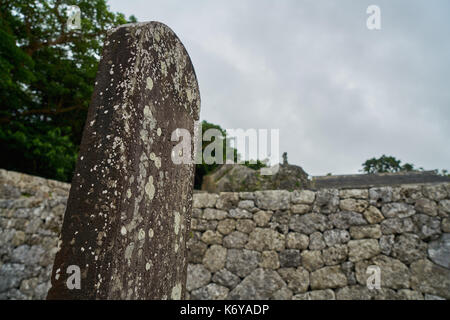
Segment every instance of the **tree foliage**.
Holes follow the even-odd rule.
[[[387,156],[383,154],[380,158],[373,158],[369,159],[362,164],[363,168],[362,171],[366,173],[384,173],[391,172],[410,171],[414,171],[414,165],[409,163],[405,163],[404,165],[401,165],[401,161],[392,156]]]
[[[74,1],[56,0],[50,1],[10,0],[1,0],[0,5],[0,146],[1,150],[0,167],[66,181],[71,179],[93,88],[103,41],[107,30],[111,27],[136,20],[132,15],[128,20],[123,14],[110,12],[105,0]],[[70,5],[77,5],[81,11],[81,29],[68,30],[66,23],[68,18],[66,9]]]
[[[222,155],[223,153],[223,163],[225,163],[227,159],[233,159],[233,163],[237,163],[240,157],[237,149],[230,147],[230,140],[227,134],[226,130],[222,129],[219,125],[213,124],[206,121],[201,121],[203,135],[207,130],[211,129],[215,129],[219,131],[221,136],[220,138],[223,146]],[[194,187],[200,190],[202,183],[204,176],[209,174],[216,170],[221,164],[214,163],[210,164],[206,164],[204,157],[202,156],[202,164],[196,164]],[[265,164],[258,160],[254,161],[246,161],[242,163],[244,165],[248,167],[256,170],[266,166]],[[213,138],[212,141],[206,141],[202,139],[202,155],[206,147],[212,143],[213,143],[215,138]],[[227,157],[227,149],[228,149],[230,153]],[[214,150],[211,156],[215,156]]]

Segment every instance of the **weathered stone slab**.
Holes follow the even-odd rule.
[[[186,242],[191,212],[194,168],[193,164],[175,164],[172,160],[172,148],[180,142],[171,142],[171,135],[178,128],[186,129],[193,137],[194,123],[199,117],[200,97],[195,73],[189,56],[179,39],[166,25],[156,22],[123,25],[109,31],[100,63],[95,87],[82,140],[79,156],[65,214],[59,251],[56,256],[52,276],[52,286],[48,295],[49,299],[179,299],[184,296],[186,277]],[[65,272],[71,264],[78,266],[81,272],[81,289],[68,290],[66,284],[69,275]]]

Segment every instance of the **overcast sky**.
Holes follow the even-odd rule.
[[[386,154],[427,169],[450,169],[450,1],[375,0],[369,1],[287,0],[265,1],[259,0],[193,1],[109,0],[110,9],[129,15],[133,14],[141,21],[160,21],[171,27],[186,47],[195,67],[202,99],[201,118],[226,128],[280,128],[280,153],[287,151],[289,162],[300,166],[311,175],[358,173],[364,160]],[[381,8],[381,30],[368,30],[366,9],[373,3]]]

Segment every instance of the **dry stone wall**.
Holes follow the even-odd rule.
[[[191,299],[419,299],[450,299],[450,183],[427,185],[406,185],[398,187],[382,187],[362,189],[324,189],[316,191],[268,191],[212,194],[204,193],[195,195],[191,237],[188,242],[189,256],[187,287]],[[368,266],[380,267],[381,289],[371,289],[367,287]]]
[[[188,262],[187,297],[193,299],[450,299],[450,183],[356,189],[324,189],[316,191],[269,191],[213,194],[207,193],[194,193],[193,214],[188,244]],[[67,184],[7,171],[0,169],[0,299],[43,299],[46,295],[69,188]],[[379,266],[381,273],[381,289],[367,289],[367,266]]]

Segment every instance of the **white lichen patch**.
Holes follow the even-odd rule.
[[[151,110],[149,106],[145,105],[144,108],[143,112],[145,117],[151,117],[152,115]]]
[[[127,192],[127,198],[130,199],[132,194],[131,193],[131,189],[128,189]]]
[[[146,82],[146,87],[148,90],[152,90],[153,86],[153,80],[149,77],[147,77]]]
[[[140,229],[138,235],[138,240],[142,241],[143,240],[145,239],[145,231],[142,229]]]
[[[150,228],[148,232],[149,237],[152,238],[153,238],[154,234],[154,232],[152,228]]]
[[[122,226],[121,230],[121,234],[124,236],[127,234],[127,230],[125,226]]]
[[[125,252],[125,259],[129,262],[130,262],[130,258],[131,259],[134,248],[134,242],[132,242],[126,247]]]
[[[162,131],[161,128],[157,128],[157,135],[160,136],[161,136]]]
[[[181,283],[179,283],[172,288],[171,297],[174,300],[180,300],[181,298],[181,294],[182,288]]]
[[[152,200],[153,200],[155,193],[155,188],[153,182],[153,176],[150,176],[148,181],[146,185],[145,186],[145,192],[151,201]]]
[[[180,229],[180,222],[181,218],[179,213],[176,210],[174,213],[174,228],[175,234],[179,235],[178,234]]]

